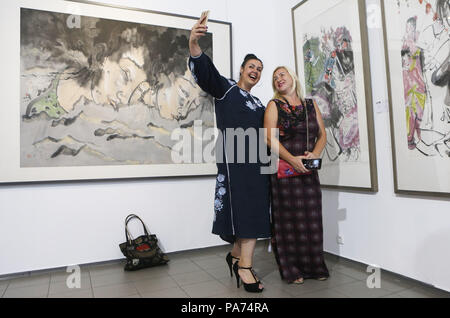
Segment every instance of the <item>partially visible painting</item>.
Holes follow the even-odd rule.
[[[21,167],[91,165],[145,164],[171,164],[171,150],[175,142],[167,138],[173,129],[181,127],[187,128],[192,127],[195,120],[201,120],[204,129],[214,126],[214,114],[211,98],[198,87],[187,67],[189,30],[178,29],[82,16],[78,17],[81,26],[68,27],[68,14],[21,8]],[[212,35],[208,34],[201,46],[212,56]]]
[[[393,151],[395,191],[399,193],[450,196],[450,37],[449,32],[450,0],[426,0],[422,1],[398,0],[396,1],[383,1],[383,8],[386,55],[388,68],[392,143]]]
[[[328,133],[328,141],[325,151],[328,160],[335,161],[342,159],[348,161],[357,161],[361,152],[358,119],[358,105],[355,78],[355,73],[352,44],[352,37],[349,30],[344,26],[334,29],[322,30],[320,35],[316,34],[306,38],[303,46],[306,94],[315,98],[321,106],[321,110]]]
[[[86,2],[58,1],[44,1],[38,4],[23,0],[7,6],[2,12],[2,19],[15,10],[20,12],[20,28],[17,32],[17,37],[20,41],[20,77],[10,83],[19,89],[19,100],[6,104],[12,108],[20,104],[20,118],[1,118],[9,121],[20,120],[20,130],[15,132],[19,137],[19,160],[15,162],[23,172],[14,177],[0,178],[4,181],[26,181],[67,180],[63,172],[75,169],[80,179],[84,179],[211,174],[215,172],[214,163],[206,162],[179,164],[172,161],[172,150],[179,140],[171,138],[173,130],[185,130],[195,139],[203,139],[194,132],[213,128],[215,120],[212,98],[198,87],[187,65],[189,55],[188,42],[190,29],[197,19],[148,11],[99,5]],[[230,24],[211,21],[209,31],[200,44],[202,48],[221,68],[225,76],[230,76]],[[50,170],[56,172],[56,177],[28,178],[26,173],[41,168],[65,168]],[[98,171],[107,166],[123,166],[112,174],[107,170],[97,176],[90,173],[83,175],[83,168],[94,167]],[[212,140],[201,140],[202,147],[192,147],[192,158],[202,157],[193,151],[201,151]],[[142,173],[127,173],[127,166]],[[222,49],[214,42],[223,42],[227,50]]]
[[[304,84],[305,97],[314,98],[321,111],[327,134],[327,142],[323,156],[323,167],[320,172],[321,184],[327,187],[345,189],[377,190],[377,184],[374,141],[373,136],[372,102],[370,92],[370,75],[367,51],[367,36],[365,28],[365,8],[364,1],[344,0],[329,0],[317,2],[305,0],[292,9],[293,18],[297,73]],[[348,20],[348,15],[360,18]]]

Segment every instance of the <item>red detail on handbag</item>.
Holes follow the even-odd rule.
[[[302,175],[308,175],[312,173],[311,171],[310,171],[303,173],[296,171],[289,163],[282,159],[279,159],[278,166],[277,177],[278,179],[292,177]]]
[[[150,246],[147,244],[143,244],[141,245],[137,247],[136,246],[136,250],[143,252],[142,251],[150,250]]]

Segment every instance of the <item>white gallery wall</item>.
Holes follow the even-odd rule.
[[[165,251],[170,252],[225,244],[211,233],[215,178],[206,177],[59,183],[0,185],[0,275],[112,260],[122,258],[118,246],[124,239],[123,220],[128,213],[136,213],[144,219],[153,233],[157,234]],[[328,252],[365,263],[379,266],[385,269],[450,291],[450,199],[400,196],[394,194],[388,109],[374,107],[379,193],[323,191],[324,248]],[[253,52],[263,60],[265,69],[261,81],[253,91],[265,104],[272,96],[270,78],[275,66],[283,64],[295,69],[291,14],[291,8],[297,4],[298,0],[247,0],[243,1],[229,0],[216,1],[198,0],[188,2],[180,0],[156,1],[152,0],[100,1],[115,5],[140,8],[198,17],[205,8],[211,10],[211,19],[231,22],[233,34],[233,73],[236,80],[241,62],[246,53]],[[387,99],[381,17],[376,14],[379,0],[366,0],[371,10],[369,34],[373,97],[374,104]],[[140,228],[134,222],[132,232],[139,234]],[[337,244],[337,236],[341,236],[342,244]]]

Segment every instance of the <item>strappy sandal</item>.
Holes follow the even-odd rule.
[[[240,286],[240,281],[241,279],[239,274],[238,273],[238,269],[243,269],[250,270],[253,276],[256,281],[255,283],[250,283],[248,284],[243,281],[242,282],[244,286],[244,289],[248,292],[254,293],[258,293],[262,292],[265,288],[259,288],[260,282],[257,278],[254,272],[252,267],[242,267],[238,265],[238,261],[233,265],[233,269],[236,276],[237,284],[237,288],[241,287]]]

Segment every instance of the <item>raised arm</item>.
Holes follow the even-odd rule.
[[[190,57],[189,60],[189,67],[197,83],[202,89],[202,90],[219,99],[223,97],[228,90],[232,85],[225,77],[221,76],[211,60],[207,55],[203,53],[198,43],[199,39],[206,34],[207,26],[200,24],[200,20],[196,22],[191,31],[189,42]]]

